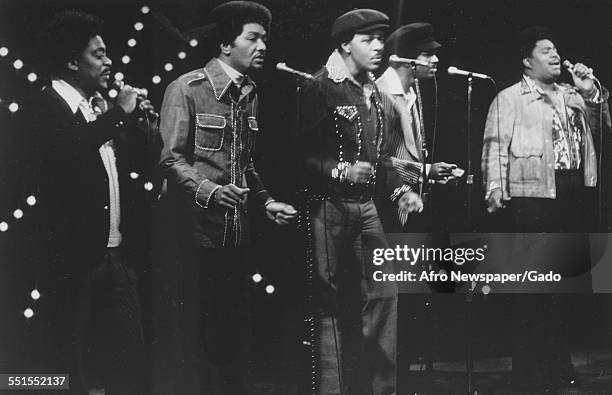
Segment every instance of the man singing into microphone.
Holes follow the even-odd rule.
[[[164,143],[160,164],[168,181],[168,191],[176,203],[181,225],[179,232],[186,257],[181,264],[181,322],[186,334],[195,333],[195,338],[183,338],[183,368],[185,376],[181,381],[185,394],[205,393],[242,395],[247,393],[248,351],[250,332],[249,292],[248,239],[247,197],[258,208],[265,211],[269,218],[279,224],[285,224],[298,214],[291,205],[275,201],[268,193],[253,165],[253,151],[260,131],[258,121],[258,100],[255,83],[246,73],[261,69],[265,58],[271,19],[270,11],[261,4],[248,1],[232,1],[220,5],[211,11],[210,18],[214,25],[213,38],[217,44],[218,55],[201,68],[181,76],[167,87],[162,105],[160,130]]]
[[[384,45],[384,33],[389,25],[388,16],[376,10],[358,9],[346,13],[336,19],[332,28],[332,39],[336,48],[329,57],[324,67],[305,83],[301,91],[299,141],[302,166],[302,179],[306,192],[304,208],[308,267],[312,315],[308,320],[312,364],[312,392],[319,394],[394,394],[396,390],[396,285],[391,281],[374,282],[373,271],[393,271],[393,265],[374,266],[372,260],[373,249],[387,245],[377,210],[372,200],[374,192],[388,185],[394,192],[392,198],[395,204],[408,206],[409,188],[405,187],[391,165],[382,166],[387,126],[383,100],[390,100],[379,93],[372,74],[381,65]]]
[[[556,83],[561,75],[561,58],[555,45],[556,39],[551,30],[541,27],[532,27],[520,32],[520,53],[523,70],[522,80],[500,92],[490,107],[485,128],[482,167],[486,201],[489,213],[494,213],[507,205],[515,224],[515,232],[586,232],[594,230],[593,222],[595,203],[592,193],[598,182],[596,147],[594,142],[601,132],[600,118],[605,131],[610,129],[610,116],[607,101],[609,91],[598,89],[590,68],[579,63],[569,69],[574,85]],[[517,314],[514,321],[513,386],[518,390],[553,390],[573,379],[573,370],[567,345],[566,320],[563,310],[570,300],[560,295],[513,295],[512,302]],[[569,238],[564,237],[561,244],[547,247],[549,251],[533,260],[534,264],[543,265],[546,255],[567,247],[566,239],[573,242],[566,255],[568,262],[554,261],[550,267],[558,272],[563,270],[567,273],[586,273],[590,268],[588,241],[581,237]],[[515,268],[525,262],[523,258],[511,263]]]
[[[420,22],[402,26],[389,35],[385,44],[385,57],[394,54],[401,58],[414,59],[423,63],[413,67],[411,63],[390,61],[390,65],[377,81],[377,85],[382,92],[390,96],[395,111],[388,112],[390,123],[389,137],[387,143],[392,156],[392,161],[405,183],[417,191],[419,182],[427,182],[422,178],[425,159],[423,149],[426,143],[423,121],[420,117],[419,105],[415,88],[415,80],[424,81],[434,77],[438,61],[436,53],[441,46],[433,37],[433,26],[428,23]],[[438,162],[426,165],[426,179],[445,183],[454,178],[453,171],[458,166],[442,162]],[[383,215],[382,220],[386,231],[402,231],[408,217],[406,210],[397,211],[394,207],[395,215]],[[412,226],[410,231],[417,231]]]
[[[600,91],[592,77],[592,70],[583,64],[578,63],[569,69],[575,86],[556,83],[561,74],[561,59],[556,47],[554,34],[546,28],[534,27],[525,30],[520,34],[523,76],[520,82],[502,91],[490,106],[486,124],[482,157],[483,180],[486,193],[485,198],[490,213],[495,212],[508,204],[516,225],[516,231],[582,231],[591,229],[595,202],[591,200],[589,190],[597,186],[598,178],[594,137],[600,134],[600,111],[603,107],[603,126],[609,128],[608,90]]]
[[[42,66],[50,76],[51,84],[43,88],[30,110],[32,127],[39,153],[33,160],[39,159],[40,207],[43,212],[45,253],[41,265],[39,288],[41,296],[38,319],[42,326],[43,346],[49,350],[41,361],[40,371],[69,373],[71,393],[141,394],[145,392],[143,379],[144,345],[139,298],[134,267],[145,255],[139,248],[142,238],[139,197],[145,190],[131,181],[127,174],[136,170],[133,155],[128,150],[128,144],[146,138],[129,116],[137,107],[137,91],[126,85],[118,91],[113,107],[107,110],[102,95],[108,88],[112,64],[102,37],[102,21],[95,16],[75,11],[56,14],[43,32],[40,49]],[[152,110],[150,103],[142,98],[141,109]],[[144,146],[135,142],[141,155]]]

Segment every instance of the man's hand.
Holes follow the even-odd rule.
[[[594,95],[595,85],[594,80],[589,77],[589,75],[592,75],[593,69],[581,63],[577,63],[573,65],[573,69],[569,69],[569,71],[572,76],[574,84],[579,91],[580,91],[581,95],[588,97]]]
[[[240,202],[244,202],[247,194],[250,190],[249,188],[240,188],[233,184],[228,184],[216,190],[214,195],[216,204],[232,209]]]
[[[135,110],[137,103],[137,99],[138,95],[136,90],[135,90],[130,86],[126,84],[119,90],[116,99],[116,105],[121,106],[125,112],[125,113],[130,114]]]
[[[156,119],[159,115],[155,112],[155,108],[151,103],[149,99],[144,99],[138,103],[138,108],[143,112],[149,116]]]
[[[348,169],[347,174],[347,180],[354,183],[359,184],[366,183],[370,178],[372,174],[374,169],[371,163],[368,162],[358,161]]]
[[[419,213],[423,211],[423,202],[421,198],[420,198],[418,194],[412,191],[408,191],[401,196],[398,200],[398,205],[400,209],[407,210],[409,213],[414,212],[419,212]]]
[[[453,176],[453,169],[457,168],[457,164],[451,164],[444,162],[438,162],[432,164],[428,174],[429,178],[436,180],[446,180]]]
[[[501,189],[497,188],[499,189],[494,189],[490,194],[488,199],[487,200],[487,211],[490,213],[494,213],[501,209],[505,207],[502,200],[502,193]]]
[[[278,202],[273,201],[267,204],[265,208],[267,217],[279,225],[286,225],[297,216],[297,212],[294,207],[286,203]]]

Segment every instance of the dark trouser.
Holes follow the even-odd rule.
[[[558,171],[555,173],[556,193],[556,199],[538,198],[527,198],[513,197],[510,202],[510,207],[515,224],[515,232],[548,232],[552,233],[565,232],[573,233],[595,231],[594,222],[596,207],[595,188],[588,188],[584,186],[583,172],[579,171]]]
[[[144,342],[137,281],[134,271],[123,263],[119,249],[108,249],[100,265],[96,266],[93,271],[81,279],[77,312],[76,335],[77,356],[81,356],[81,376],[84,380],[86,388],[106,388],[106,395],[123,394],[137,394],[144,393],[143,367],[144,363]]]
[[[247,250],[239,248],[226,249],[218,248],[198,248],[190,259],[185,260],[181,269],[181,287],[180,316],[182,332],[180,338],[185,359],[184,366],[184,381],[177,385],[183,395],[197,394],[216,395],[242,395],[248,393],[247,380],[250,357],[249,350],[251,331],[251,322],[249,306],[250,274],[247,265]]]
[[[42,336],[45,355],[41,363],[43,372],[70,373],[70,393],[82,395],[92,388],[105,388],[107,395],[122,394],[144,394],[144,342],[137,282],[135,272],[123,263],[119,249],[108,249],[103,257],[91,258],[97,261],[88,272],[75,277],[63,276],[49,276],[41,289],[40,319],[42,323]]]
[[[528,390],[559,387],[565,380],[574,375],[568,347],[568,319],[571,315],[568,305],[578,295],[547,294],[538,295],[512,295],[514,318],[513,384],[515,388]],[[595,206],[594,189],[585,187],[582,171],[557,171],[555,175],[557,192],[556,199],[529,198],[511,198],[510,207],[516,226],[516,232],[581,233],[595,230],[593,223]],[[587,272],[590,268],[589,243],[587,234],[557,237],[557,243],[550,246],[547,255],[550,259],[538,263],[542,271],[555,270],[565,277]],[[580,308],[577,302],[574,308]]]
[[[311,384],[314,393],[327,395],[342,394],[386,395],[396,393],[397,288],[394,283],[372,281],[373,270],[382,270],[390,273],[393,269],[392,265],[376,266],[372,264],[372,248],[387,248],[387,243],[375,206],[371,200],[361,202],[347,199],[332,199],[313,202],[310,208],[310,234],[313,281],[312,294],[313,321],[311,342],[313,363]]]

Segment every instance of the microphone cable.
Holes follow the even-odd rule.
[[[433,125],[432,138],[431,149],[430,164],[434,163],[436,143],[437,132],[439,111],[439,97],[437,77],[435,72],[433,77],[434,87],[434,106]]]

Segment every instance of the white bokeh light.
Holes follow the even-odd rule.
[[[38,290],[37,289],[33,289],[30,294],[32,299],[35,300],[36,300],[40,299],[40,295],[41,296]]]

